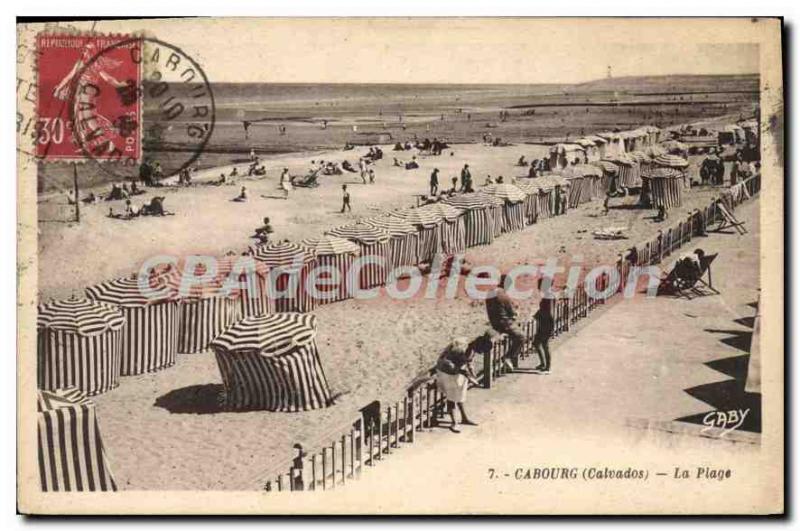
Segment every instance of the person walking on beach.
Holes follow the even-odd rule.
[[[523,331],[517,322],[517,313],[513,303],[506,290],[511,279],[504,274],[493,291],[488,294],[485,302],[487,314],[492,327],[496,332],[507,334],[509,338],[509,347],[505,356],[504,363],[509,370],[517,370],[525,338]]]
[[[359,161],[360,176],[363,182],[363,184],[367,184],[367,173],[366,162],[364,158],[360,158]]]
[[[284,193],[284,199],[288,200],[290,189],[291,188],[289,172],[288,168],[284,168],[281,174],[280,179],[279,187]]]
[[[342,188],[342,199],[343,201],[342,206],[341,213],[345,213],[345,208],[348,212],[352,211],[350,203],[350,194],[347,189],[347,185],[343,183]]]
[[[536,330],[533,340],[533,345],[539,357],[540,363],[534,370],[540,371],[543,374],[550,374],[551,358],[549,348],[549,341],[553,334],[555,326],[552,309],[553,300],[549,293],[542,293],[542,297],[538,310],[534,316],[536,323]],[[544,279],[540,278],[538,284],[538,288],[541,294]]]
[[[438,192],[439,183],[438,176],[439,171],[438,168],[434,168],[434,169],[430,176],[430,196],[436,196]]]
[[[480,347],[475,346],[485,344],[477,341],[470,345],[465,338],[456,338],[444,351],[437,360],[436,367],[436,381],[438,389],[445,395],[448,415],[451,421],[449,430],[455,433],[461,432],[456,428],[456,423],[454,411],[457,405],[461,416],[461,425],[478,425],[469,419],[464,407],[469,383],[480,385],[476,378],[472,369],[474,354]]]
[[[473,192],[472,185],[472,177],[469,168],[468,164],[465,164],[461,172],[461,192]]]

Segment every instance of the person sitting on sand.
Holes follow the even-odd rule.
[[[501,174],[500,176],[498,176],[496,183],[499,184],[503,184],[504,182],[504,178]]]
[[[255,236],[259,241],[259,243],[264,244],[268,243],[270,239],[273,232],[269,217],[263,217],[263,225],[255,229]]]
[[[141,208],[133,204],[129,198],[126,201],[125,217],[130,218],[139,216],[141,212]]]
[[[393,166],[396,167],[403,167],[403,165],[397,158],[393,158]]]
[[[522,166],[524,167],[528,165],[527,160],[526,162],[525,158],[523,154],[519,159],[517,163],[518,166]]]
[[[167,211],[164,208],[163,204],[165,197],[161,196],[153,197],[148,205],[144,205],[140,210],[140,215],[160,216],[175,215],[172,213]]]
[[[461,417],[461,425],[478,425],[469,419],[464,408],[468,387],[470,383],[476,386],[480,385],[472,369],[472,362],[477,349],[464,338],[455,338],[439,357],[436,364],[436,384],[440,391],[445,395],[447,411],[451,421],[449,430],[455,433],[461,432],[456,428],[456,423],[454,411],[457,404]]]
[[[484,186],[488,186],[494,184],[495,184],[495,180],[490,174],[486,177],[485,181]]]
[[[393,151],[403,151],[404,149],[403,145],[399,142],[397,142],[394,146]]]
[[[223,185],[227,184],[227,178],[224,173],[221,173],[219,179],[214,183],[217,185]]]
[[[131,195],[139,195],[144,193],[144,191],[140,189],[139,189],[138,185],[136,181],[132,181],[130,189],[131,191]]]
[[[413,156],[411,161],[405,164],[405,169],[408,170],[418,169],[419,165],[416,160],[416,156]]]
[[[528,177],[531,178],[536,178],[537,176],[537,169],[535,164],[531,164],[528,174]]]
[[[88,204],[92,204],[98,202],[98,198],[93,192],[89,192],[89,194],[83,199],[82,200],[83,203]]]
[[[344,170],[355,173],[356,171],[349,162],[348,160],[343,160],[341,165]]]
[[[353,145],[349,143],[349,141],[345,143],[344,150],[350,150],[354,149],[354,147]]]
[[[247,196],[246,187],[242,185],[240,193],[237,197],[233,199],[233,201],[238,202],[244,202],[247,200]]]

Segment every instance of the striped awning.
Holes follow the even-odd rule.
[[[327,255],[360,254],[360,247],[356,244],[346,239],[340,237],[329,235],[323,235],[318,237],[305,239],[300,242],[303,247],[313,250],[317,257]]]
[[[362,220],[363,223],[376,227],[390,234],[392,237],[403,236],[410,234],[416,234],[417,230],[412,224],[396,216],[385,215],[383,216],[368,218]]]
[[[616,175],[619,171],[618,165],[610,160],[605,159],[596,162],[593,164],[602,170],[611,175]]]
[[[524,201],[527,195],[526,193],[516,186],[508,183],[503,183],[501,184],[492,184],[481,188],[481,192],[486,194],[503,200],[509,203],[518,203]]]
[[[495,204],[495,199],[480,193],[465,193],[461,194],[455,195],[444,200],[443,202],[459,209],[466,210],[471,210],[482,209]]]
[[[247,317],[236,323],[212,341],[210,346],[215,349],[220,349],[230,352],[248,352],[257,351],[262,355],[268,357],[279,356],[290,352],[298,347],[306,345],[314,340],[316,333],[316,318],[313,314],[299,313],[276,313],[260,316]]]
[[[427,228],[433,227],[438,225],[443,221],[443,217],[434,212],[420,208],[410,208],[408,209],[388,212],[388,214],[398,217],[413,225],[420,226]]]
[[[684,173],[682,170],[672,167],[663,167],[647,167],[642,169],[642,177],[650,179],[673,179],[682,178]]]
[[[55,391],[41,390],[37,390],[37,412],[43,412],[65,407],[85,405],[93,404],[92,402],[82,390],[74,388],[60,389]]]
[[[72,299],[53,301],[38,306],[37,328],[46,328],[54,330],[60,330],[78,334],[82,336],[94,336],[109,331],[119,330],[125,323],[125,319],[121,310],[113,305],[84,298],[72,298]]]
[[[674,168],[684,168],[688,167],[689,163],[687,160],[682,157],[674,155],[668,154],[664,154],[656,157],[653,161],[657,166],[660,166]]]
[[[326,234],[369,245],[386,242],[391,239],[391,235],[386,231],[373,225],[363,222],[356,223],[340,226],[330,230]]]
[[[131,307],[144,306],[164,302],[172,299],[173,295],[164,275],[142,276],[134,274],[133,276],[111,280],[86,288],[87,296],[94,300],[120,306]]]
[[[433,212],[440,217],[450,222],[457,220],[460,216],[464,214],[464,210],[443,202],[439,202],[419,207]]]
[[[254,259],[268,267],[294,266],[298,261],[300,265],[305,265],[311,262],[315,259],[315,253],[310,249],[294,243],[284,241],[251,247],[251,252]]]

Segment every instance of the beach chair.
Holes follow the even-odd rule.
[[[718,232],[729,227],[733,227],[740,235],[746,234],[748,232],[743,221],[739,221],[729,209],[725,206],[724,202],[717,200],[717,208],[720,214],[720,219],[718,224],[715,228],[711,229],[711,232]]]
[[[679,298],[684,297],[690,300],[695,296],[701,296],[721,293],[713,286],[711,270],[711,265],[717,256],[717,254],[704,255],[700,260],[700,265],[699,269],[684,259],[677,262],[672,270],[660,282],[657,293],[659,295],[674,295]]]
[[[319,186],[318,180],[318,176],[319,170],[313,170],[308,174],[304,176],[298,175],[290,177],[290,182],[293,186],[298,187],[303,187],[310,188]]]

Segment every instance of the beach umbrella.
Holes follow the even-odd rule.
[[[391,235],[384,230],[363,222],[352,223],[329,230],[326,234],[346,239],[359,245],[361,258],[368,258],[379,261],[381,263],[364,263],[358,272],[359,276],[359,285],[363,289],[386,284],[387,274],[391,267]]]
[[[503,205],[496,205],[495,200],[484,194],[472,193],[463,193],[444,199],[443,203],[451,206],[462,212],[464,221],[465,239],[465,247],[471,247],[493,243],[495,237],[494,226],[495,207]]]
[[[304,411],[326,407],[331,404],[331,394],[322,366],[316,344],[316,317],[310,314],[292,313],[276,313],[268,315],[244,318],[215,339],[211,345],[218,363],[224,386],[226,408],[234,410],[264,410],[286,412]]]
[[[684,172],[677,168],[667,167],[651,167],[643,171],[642,175],[644,186],[642,188],[647,190],[650,196],[652,206],[656,208],[663,206],[666,210],[675,207],[680,207],[682,203],[682,195]]]
[[[110,390],[118,386],[120,372],[122,329],[125,323],[124,313],[116,306],[83,298],[66,299],[39,305],[37,317],[37,381],[39,389],[54,390],[59,388],[74,387],[91,396]]]
[[[466,248],[466,232],[464,215],[465,211],[452,205],[442,202],[436,202],[419,208],[432,211],[444,221],[440,224],[440,235],[439,240],[440,246],[439,251],[447,255],[459,254],[464,252]]]
[[[315,300],[308,291],[307,286],[308,278],[316,264],[316,254],[312,251],[295,243],[284,241],[259,245],[250,248],[250,253],[257,263],[261,278],[265,279],[266,284],[263,288],[262,295],[265,299],[263,304],[267,309],[267,313],[276,312],[309,312],[315,309]]]
[[[386,215],[363,219],[363,223],[370,225],[382,230],[390,235],[390,261],[391,271],[403,266],[413,266],[417,264],[418,231],[415,226],[400,218],[393,216]]]
[[[688,160],[682,157],[670,154],[663,154],[665,155],[660,155],[654,158],[653,163],[657,166],[674,168],[678,168],[680,169],[688,167],[689,163]]]
[[[87,288],[85,293],[89,299],[114,305],[120,308],[125,318],[125,325],[122,329],[120,373],[122,376],[142,374],[173,366],[178,345],[179,325],[179,313],[178,304],[166,280],[160,275],[135,275],[107,281]]]
[[[418,234],[417,258],[419,263],[431,262],[440,247],[440,226],[443,222],[443,218],[434,212],[420,208],[410,208],[408,209],[386,212],[390,215],[400,218],[416,227]]]
[[[328,303],[346,299],[352,296],[351,288],[357,280],[353,275],[354,271],[353,264],[355,259],[360,253],[360,246],[346,239],[330,235],[323,235],[318,237],[301,240],[300,244],[314,253],[317,259],[316,269],[307,287],[318,303]]]
[[[178,352],[186,354],[197,353],[206,350],[213,339],[242,316],[243,309],[241,298],[243,294],[241,290],[235,287],[242,279],[229,280],[235,262],[229,257],[214,258],[213,263],[216,267],[216,271],[206,271],[205,264],[198,264],[193,271],[189,273],[186,261],[176,265],[164,274],[174,298],[179,304],[180,323],[179,329]],[[255,275],[255,265],[251,274]]]
[[[40,485],[43,492],[65,492],[116,491],[117,487],[110,469],[105,452],[97,419],[95,405],[84,392],[75,387],[55,390],[40,390],[37,394],[37,447]]]

